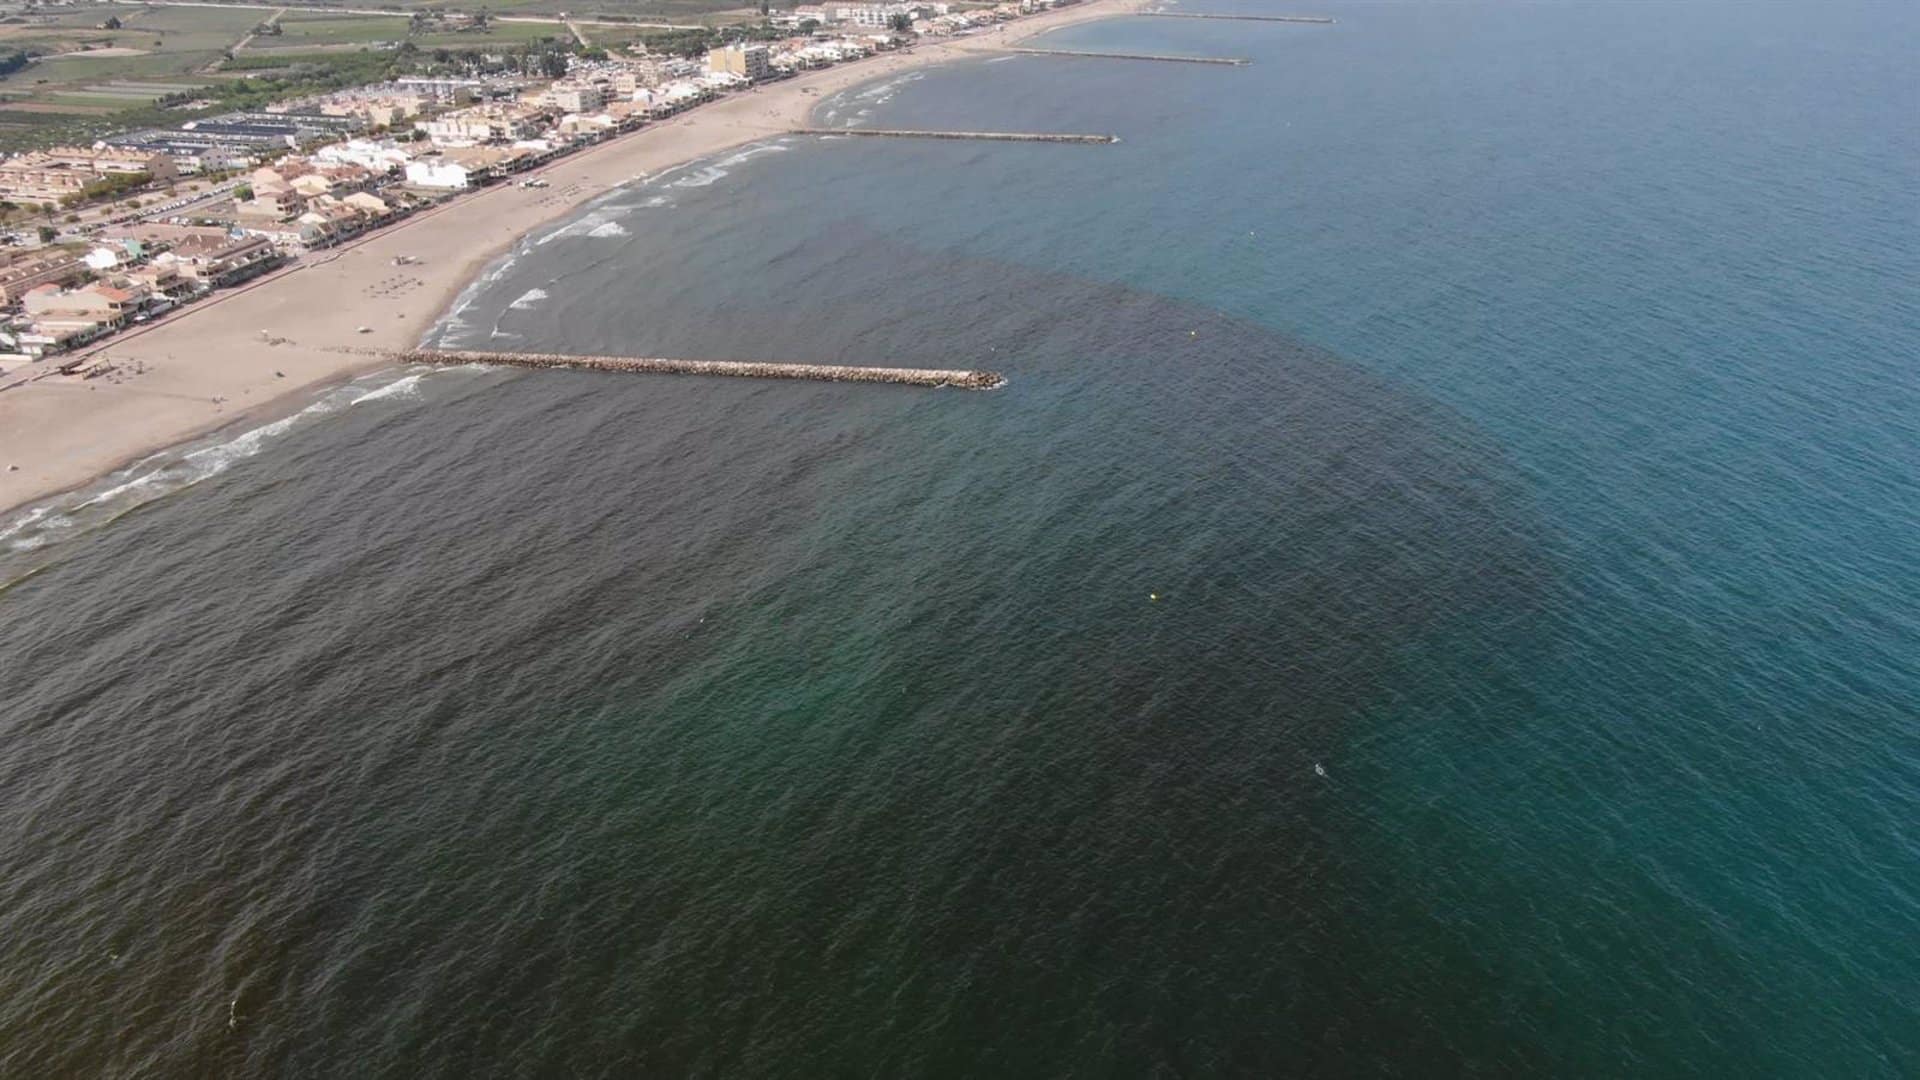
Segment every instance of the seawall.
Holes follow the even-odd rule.
[[[906,368],[604,356],[534,353],[417,349],[392,353],[398,362],[443,365],[488,364],[540,369],[568,368],[603,372],[677,374],[843,382],[880,383],[979,390],[996,389],[1006,382],[998,372],[975,370]]]
[[[1206,64],[1232,66],[1245,66],[1251,63],[1250,59],[1227,57],[1211,57],[1055,49],[1017,47],[1007,51],[1021,54],[1087,58]]]
[[[1290,16],[1216,13],[1156,12],[1140,12],[1141,17],[1155,17],[1285,23],[1316,24],[1327,25],[1336,23],[1335,18],[1320,16]]]
[[[796,134],[839,135],[873,137],[1037,142],[1091,144],[1111,144],[1120,142],[1118,135],[1106,134],[1051,133],[885,129],[847,128],[809,128],[794,129]]]

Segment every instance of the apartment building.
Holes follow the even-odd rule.
[[[765,80],[773,74],[769,47],[763,44],[735,44],[707,52],[707,67],[710,72],[739,76],[753,82]]]
[[[46,249],[41,251],[23,254],[0,266],[0,306],[12,307],[18,305],[26,291],[45,284],[64,285],[78,282],[86,276],[88,269],[80,257],[63,249]]]
[[[104,146],[96,148],[62,147],[19,155],[0,164],[0,197],[19,202],[55,202],[82,194],[88,187],[109,179],[144,174],[163,182],[175,178],[179,173],[171,157],[155,152]]]

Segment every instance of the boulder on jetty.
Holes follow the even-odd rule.
[[[441,365],[492,364],[538,369],[565,368],[608,372],[710,375],[753,378],[882,383],[980,390],[994,389],[1004,385],[1006,380],[997,372],[955,369],[931,369],[603,356],[538,353],[464,351],[422,349],[397,353],[397,361]]]

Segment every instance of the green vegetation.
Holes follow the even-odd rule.
[[[0,152],[91,141],[106,134],[146,126],[172,126],[194,117],[377,81],[399,73],[561,72],[568,54],[596,55],[638,41],[659,52],[696,56],[717,42],[766,33],[765,27],[725,25],[752,17],[752,7],[737,0],[597,0],[589,5],[566,0],[493,0],[468,7],[432,0],[355,0],[353,7],[392,11],[390,16],[283,9],[271,3],[229,8],[87,4],[0,13]],[[508,22],[496,16],[553,17],[563,11],[579,21],[590,44],[582,48],[558,21]],[[667,30],[640,23],[700,24],[701,29]]]
[[[146,186],[154,179],[150,173],[138,172],[108,176],[96,182],[85,186],[80,193],[60,199],[62,206],[71,207],[101,199],[111,198],[124,192]]]
[[[542,15],[551,16],[564,12],[575,18],[590,20],[617,18],[656,22],[689,23],[727,17],[736,18],[757,6],[748,0],[594,0],[590,3],[582,3],[577,0],[489,0],[466,10],[474,10],[483,6],[494,14],[522,16]],[[441,7],[456,10],[459,6],[432,0],[407,0],[406,9]],[[370,6],[388,7],[393,5],[384,3]]]
[[[110,131],[168,119],[154,105],[161,100],[185,95],[214,79],[204,72],[259,19],[249,12],[201,8],[141,8],[95,5],[34,11],[0,22],[0,148],[9,151],[64,142],[84,142]],[[117,17],[120,28],[108,28]]]
[[[643,33],[640,38],[651,52],[687,57],[699,56],[719,42],[719,36],[715,31],[708,29],[696,30],[684,30],[662,31]]]
[[[548,38],[572,40],[570,33],[561,25],[554,23],[507,23],[492,21],[482,30],[457,30],[428,28],[407,39],[422,48],[443,47],[456,49],[463,48],[473,49],[478,48],[494,49],[519,43],[524,44]]]
[[[403,41],[409,36],[409,21],[403,17],[332,16],[290,13],[277,22],[281,33],[270,40],[255,39],[249,49],[310,48],[317,45],[352,45]]]

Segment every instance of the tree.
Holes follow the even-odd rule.
[[[234,189],[233,196],[236,201],[245,201],[250,200],[254,197],[254,193],[250,185],[242,184]]]
[[[911,15],[902,12],[891,15],[889,19],[890,28],[897,33],[907,33],[911,31],[913,19]]]
[[[58,237],[58,232],[54,227],[43,225],[38,228],[38,234],[39,238],[43,244],[50,244]]]
[[[100,28],[106,30],[118,30],[122,29],[122,21],[116,16],[110,16],[100,24]]]

